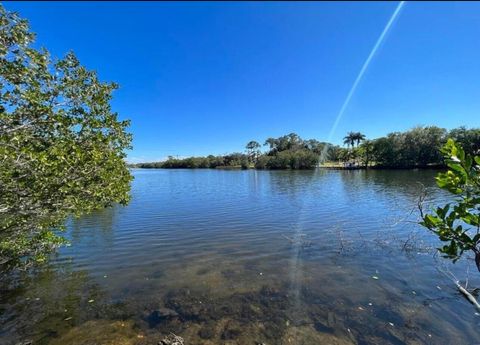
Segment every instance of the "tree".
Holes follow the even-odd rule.
[[[327,144],[328,146],[327,156],[327,160],[334,161],[343,161],[345,158],[347,149],[335,145]]]
[[[319,142],[318,140],[314,139],[309,139],[304,142],[305,144],[305,148],[317,154],[321,154],[325,147],[330,145],[324,142]]]
[[[373,142],[369,140],[365,140],[358,148],[361,158],[365,167],[368,167],[372,159],[374,150],[374,146]]]
[[[360,145],[360,142],[365,140],[366,138],[366,136],[360,132],[356,132],[354,133],[353,134],[353,141],[356,141],[357,147]]]
[[[480,129],[478,128],[468,129],[463,126],[452,130],[448,134],[449,137],[455,140],[455,142],[461,145],[465,152],[471,155],[476,155],[480,154]]]
[[[260,152],[259,150],[261,146],[258,142],[254,141],[251,141],[247,143],[246,148],[249,159],[251,162],[255,163]]]
[[[268,154],[271,155],[275,154],[277,152],[278,140],[274,138],[270,137],[271,138],[267,138],[264,143],[264,146],[268,146],[270,150],[269,150]]]
[[[241,166],[248,165],[248,159],[246,155],[242,153],[233,153],[223,156],[224,160],[225,166]]]
[[[430,165],[443,165],[443,158],[440,151],[442,146],[447,140],[446,130],[435,126],[417,127],[405,132],[398,132],[390,133],[385,137],[374,140],[374,157],[377,165],[388,167],[424,167]]]
[[[286,149],[293,150],[300,150],[304,148],[305,146],[304,142],[297,133],[291,133],[286,136],[287,140],[287,144]]]
[[[345,145],[347,145],[347,147],[351,146],[353,148],[356,138],[356,133],[352,132],[349,132],[343,139],[344,146]]]
[[[47,50],[31,48],[35,35],[29,31],[28,23],[15,13],[7,12],[0,4],[0,261],[9,263],[13,267],[21,261],[44,261],[48,252],[65,241],[60,235],[65,220],[69,215],[77,216],[116,203],[128,203],[131,177],[125,161],[125,150],[130,148],[131,135],[125,132],[129,122],[119,120],[110,105],[113,91],[117,88],[117,84],[100,82],[95,72],[83,68],[72,52],[64,58],[53,62]]]
[[[400,149],[403,162],[402,164],[406,166],[426,166],[429,164],[438,164],[442,162],[442,157],[440,149],[446,140],[446,130],[435,126],[430,126],[426,127],[416,127],[406,132],[402,133],[402,140]]]
[[[265,169],[269,168],[270,164],[270,159],[271,161],[272,157],[267,155],[262,155],[259,157],[258,158],[254,168],[259,169]]]
[[[438,187],[452,193],[452,200],[443,207],[438,207],[430,213],[425,214],[421,201],[419,207],[422,219],[421,224],[438,236],[440,240],[448,243],[439,249],[439,251],[456,262],[466,250],[474,254],[477,267],[480,272],[480,156],[473,157],[465,153],[463,149],[450,138],[441,150],[449,171],[437,175],[436,179]]]

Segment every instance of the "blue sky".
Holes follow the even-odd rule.
[[[295,132],[303,137],[326,140],[337,115],[358,73],[397,5],[393,2],[343,3],[244,2],[240,3],[82,2],[63,3],[59,2],[4,2],[6,9],[18,11],[29,20],[33,31],[37,33],[37,43],[49,49],[55,57],[73,49],[84,65],[97,71],[103,80],[118,82],[122,88],[115,93],[113,106],[122,118],[131,118],[134,148],[128,155],[132,162],[159,160],[169,155],[179,156],[217,154],[243,150],[246,142],[253,139],[262,143],[268,137]],[[373,138],[419,125],[436,125],[448,128],[460,126],[480,127],[480,3],[407,2],[367,70],[332,138],[332,142],[339,143],[347,131],[360,131]]]

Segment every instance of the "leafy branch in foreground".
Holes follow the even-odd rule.
[[[118,120],[110,105],[113,91],[117,88],[116,84],[100,82],[95,72],[88,70],[81,65],[73,53],[69,53],[64,59],[52,60],[47,50],[31,48],[35,37],[29,30],[28,22],[14,13],[6,11],[0,4],[0,262],[15,267],[21,262],[44,261],[49,251],[66,241],[57,232],[63,229],[64,220],[71,215],[75,216],[116,203],[128,203],[131,176],[124,160],[124,151],[130,147],[131,135],[126,132],[129,122]]]
[[[465,153],[463,149],[450,138],[442,149],[448,171],[437,175],[436,180],[439,187],[453,194],[453,201],[442,207],[438,207],[429,214],[425,214],[420,201],[419,207],[422,219],[419,223],[437,235],[441,241],[449,243],[438,249],[444,256],[457,261],[466,250],[474,253],[476,265],[480,272],[480,156],[473,157]]]

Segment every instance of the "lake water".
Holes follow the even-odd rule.
[[[100,211],[69,222],[67,235],[73,245],[61,249],[48,265],[35,273],[2,277],[0,303],[0,344],[14,344],[31,341],[35,344],[156,344],[171,332],[184,338],[187,345],[206,344],[474,344],[480,342],[479,331],[480,320],[473,307],[456,290],[448,274],[453,274],[461,281],[470,276],[469,286],[480,286],[479,274],[470,260],[462,260],[454,265],[435,255],[436,238],[414,223],[419,218],[416,206],[423,184],[429,191],[430,201],[439,202],[446,197],[434,188],[434,171],[253,171],[189,170],[133,170],[132,199],[129,205]]]

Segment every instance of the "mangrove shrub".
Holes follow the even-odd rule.
[[[425,214],[420,203],[420,210],[422,218],[421,224],[438,236],[440,240],[447,243],[438,249],[445,256],[455,261],[459,259],[465,251],[474,253],[477,267],[480,271],[480,156],[473,156],[466,154],[460,145],[450,138],[442,149],[444,157],[448,170],[437,175],[436,180],[438,186],[452,194],[452,200],[442,207],[438,207],[430,213]]]
[[[8,12],[0,4],[0,262],[14,265],[22,262],[43,261],[51,249],[65,242],[59,233],[67,217],[71,215],[75,216],[116,203],[128,202],[131,176],[124,160],[124,151],[130,147],[131,137],[126,131],[129,122],[119,120],[109,104],[117,84],[100,82],[96,73],[83,67],[73,53],[68,53],[64,59],[53,60],[46,49],[33,49],[35,35],[30,31],[27,21],[19,17],[16,13]]]

